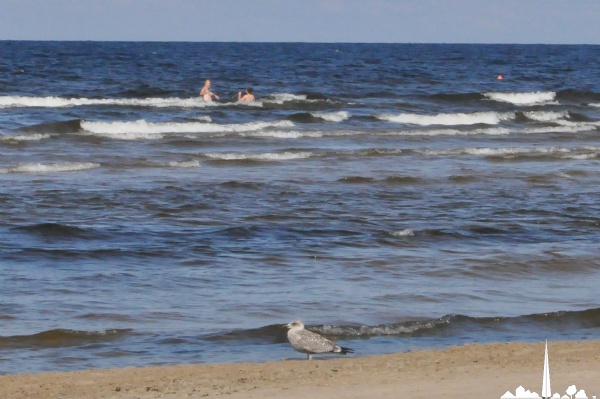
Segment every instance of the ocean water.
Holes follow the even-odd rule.
[[[0,50],[0,374],[185,363],[264,361],[304,357],[290,348],[281,325],[295,319],[353,349],[360,356],[479,342],[600,339],[600,46],[495,45],[28,42],[3,41]],[[221,101],[207,103],[197,97],[205,78],[210,78]],[[255,103],[237,104],[235,95],[252,86],[258,98]]]

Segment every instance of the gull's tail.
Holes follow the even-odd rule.
[[[350,348],[344,347],[340,347],[340,352],[338,353],[344,354],[344,355],[348,353],[354,353],[354,350]]]

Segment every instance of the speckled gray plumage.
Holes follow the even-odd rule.
[[[345,354],[354,352],[349,348],[345,348],[338,345],[334,342],[317,334],[305,329],[304,325],[301,321],[297,320],[286,325],[289,330],[287,334],[288,339],[294,349],[299,352],[307,354],[307,358],[310,360],[312,354],[333,353]]]

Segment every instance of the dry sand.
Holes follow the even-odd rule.
[[[431,350],[380,356],[337,358],[307,361],[298,353],[298,360],[285,360],[278,362],[131,368],[58,373],[7,375],[0,376],[0,399],[26,399],[161,398],[204,398],[208,397],[243,398],[338,398],[385,399],[408,398],[412,399],[431,398],[457,399],[472,398],[498,399],[507,391],[513,392],[520,385],[540,394],[544,353],[544,343],[533,344],[511,343],[481,345],[476,344],[454,347],[444,350]],[[552,390],[563,396],[569,384],[585,390],[590,399],[595,395],[600,399],[600,341],[581,341],[577,342],[550,342],[549,350]]]

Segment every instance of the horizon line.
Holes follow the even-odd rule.
[[[188,40],[138,40],[94,39],[0,39],[0,42],[87,42],[110,43],[192,43],[253,44],[378,44],[393,45],[397,44],[410,45],[533,45],[556,46],[600,46],[600,43],[554,43],[532,42],[425,42],[415,41],[399,42],[385,41],[381,42],[375,41],[364,42],[356,41],[246,41],[206,40],[202,41]]]

